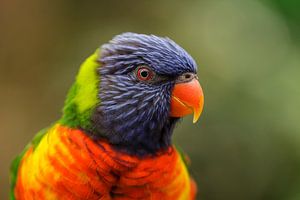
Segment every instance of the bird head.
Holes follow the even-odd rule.
[[[83,64],[66,101],[63,120],[69,124],[73,121],[73,126],[79,126],[84,129],[95,139],[101,138],[105,139],[116,147],[129,153],[138,155],[153,154],[168,147],[171,143],[171,136],[176,123],[182,116],[194,114],[193,123],[197,121],[202,111],[203,105],[203,93],[198,80],[196,63],[186,51],[170,39],[149,35],[130,33],[124,33],[114,37],[109,43],[105,44]]]

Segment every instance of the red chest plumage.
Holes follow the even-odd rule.
[[[30,148],[25,155],[19,169],[19,176],[16,187],[15,192],[17,199],[116,199],[193,199],[195,191],[191,186],[190,178],[186,169],[178,153],[174,147],[170,147],[167,151],[159,153],[158,155],[144,158],[140,158],[116,151],[107,143],[103,141],[94,142],[80,130],[60,126],[56,125],[46,134],[36,149]]]

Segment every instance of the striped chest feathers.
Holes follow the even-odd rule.
[[[34,150],[31,146],[25,154],[18,171],[19,175],[15,190],[16,199],[166,199],[193,199],[190,177],[184,164],[180,156],[174,147],[171,147],[166,151],[154,156],[144,158],[140,158],[116,151],[107,143],[103,141],[96,142],[90,139],[85,133],[80,130],[67,128],[60,125],[54,125],[43,138],[38,146]]]

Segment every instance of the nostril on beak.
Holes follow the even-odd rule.
[[[192,80],[197,77],[197,75],[193,73],[188,72],[186,73],[185,73],[181,75],[179,77],[178,76],[176,81],[177,83],[182,82],[188,82]]]
[[[185,74],[185,79],[190,79],[191,78],[191,74]]]

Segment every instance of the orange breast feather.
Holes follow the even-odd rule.
[[[109,144],[104,141],[93,141],[81,130],[67,128],[57,124],[49,130],[35,149],[31,148],[26,152],[21,162],[18,172],[18,177],[15,189],[15,195],[17,200],[46,199],[72,200],[78,199],[113,200],[139,199],[190,200],[194,199],[195,193],[195,186],[192,182],[189,176],[185,166],[178,153],[174,147],[170,147],[166,152],[162,152],[155,156],[140,158],[116,151]]]

